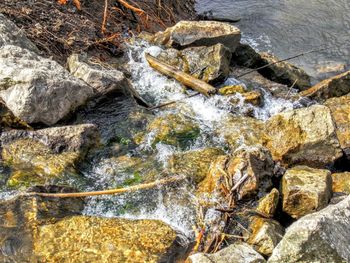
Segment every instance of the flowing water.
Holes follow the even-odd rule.
[[[241,19],[236,25],[241,29],[245,40],[261,51],[270,51],[282,58],[289,57],[302,52],[315,49],[322,47],[329,47],[329,49],[321,52],[315,53],[293,60],[294,63],[306,69],[308,73],[318,78],[322,78],[326,76],[328,71],[343,71],[350,68],[350,0],[344,0],[255,0],[197,0],[196,8],[199,14],[210,12],[216,16],[232,17],[234,19],[240,18]]]

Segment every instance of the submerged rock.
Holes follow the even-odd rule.
[[[297,166],[287,170],[283,176],[281,184],[282,198],[282,207],[284,212],[285,212],[294,218],[299,218],[305,215],[321,209],[327,206],[332,194],[332,179],[330,171],[322,169],[315,169],[305,166]]]
[[[224,45],[220,44],[215,44],[217,45],[206,47],[195,47],[187,48],[183,50],[179,51],[175,49],[168,49],[162,52],[157,58],[162,61],[173,66],[178,69],[195,77],[203,80],[207,82],[214,82],[218,81],[223,80],[228,77],[229,72],[229,68],[231,56],[230,52]]]
[[[342,173],[336,173],[332,174],[332,190],[334,193],[339,192],[343,193],[350,194],[350,172],[344,172]]]
[[[334,162],[343,155],[336,134],[336,130],[332,118],[330,110],[324,106],[316,105],[311,107],[288,111],[275,115],[268,120],[265,125],[265,130],[268,137],[266,142],[266,146],[271,152],[274,160],[282,162],[285,166],[296,164],[304,164],[315,167],[323,167]]]
[[[2,14],[0,14],[0,48],[1,48],[6,45],[13,45],[30,50],[34,52],[38,52],[39,51],[35,45],[26,37],[25,32],[25,31],[20,29],[12,22],[8,19]]]
[[[262,263],[266,262],[264,258],[258,253],[249,245],[245,243],[241,242],[236,243],[231,245],[223,249],[218,252],[213,254],[209,254],[199,253],[189,256],[189,262],[194,263],[225,263],[229,262],[240,263]]]
[[[350,197],[335,205],[331,205],[320,211],[303,217],[291,225],[287,230],[283,238],[274,251],[268,262],[272,263],[313,262],[350,262],[350,249],[349,245],[350,241]]]
[[[345,96],[334,98],[329,99],[323,104],[330,109],[336,128],[336,133],[341,147],[348,158],[350,159],[350,114],[349,116],[350,108],[350,95],[345,95]],[[350,81],[349,84],[350,86]]]
[[[183,253],[187,250],[182,248],[178,242],[176,232],[163,222],[155,220],[136,220],[88,217],[84,216],[76,216],[63,219],[55,223],[38,226],[37,230],[37,234],[33,241],[34,253],[40,261],[55,262],[70,261],[99,262],[103,261],[114,262],[155,262],[175,260],[178,255]]]
[[[239,43],[241,38],[241,34],[238,28],[227,23],[218,22],[212,21],[180,21],[174,26],[167,29],[163,32],[156,33],[153,39],[153,43],[174,47],[179,47],[183,48],[191,46],[211,46],[220,43],[226,47],[232,52],[234,52]]]
[[[250,233],[246,241],[247,243],[251,245],[261,254],[266,256],[270,256],[275,248],[282,238],[284,234],[284,229],[277,221],[270,219],[266,219],[258,217],[253,217],[253,218],[248,229]]]
[[[279,191],[275,188],[273,188],[270,193],[266,195],[266,196],[259,200],[259,202],[258,206],[256,210],[260,213],[269,218],[272,218],[274,215],[276,211],[279,201]]]
[[[123,73],[115,69],[111,68],[107,68],[102,65],[95,63],[94,64],[90,63],[88,58],[86,54],[72,54],[67,60],[68,68],[72,75],[82,80],[88,84],[93,88],[96,95],[105,95],[109,93],[120,93],[124,94],[128,92],[127,88],[129,84]]]
[[[85,103],[93,94],[93,90],[86,84],[82,81],[71,76],[67,70],[66,70],[55,61],[41,57],[31,51],[11,45],[7,45],[0,48],[0,63],[2,66],[0,69],[0,96],[6,105],[13,113],[17,117],[28,123],[43,123],[47,125],[51,125],[56,123],[79,106]]]
[[[301,96],[303,96],[319,101],[323,101],[330,98],[335,97],[339,97],[348,94],[350,91],[350,71],[346,71],[348,72],[343,73],[331,78],[322,81],[309,89],[306,90],[300,93]]]

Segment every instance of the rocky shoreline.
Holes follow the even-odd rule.
[[[136,63],[117,64],[96,62],[91,55],[75,53],[68,57],[66,68],[50,58],[41,57],[36,47],[16,25],[0,13],[0,58],[1,188],[3,192],[15,191],[13,195],[0,201],[0,258],[4,261],[35,262],[105,261],[122,262],[278,262],[350,262],[350,200],[349,145],[350,71],[312,86],[308,75],[301,69],[270,54],[258,52],[248,45],[240,43],[241,34],[239,29],[229,24],[211,21],[182,21],[157,34],[143,33],[126,43],[130,50],[136,45],[147,46],[159,60],[216,87],[216,103],[229,112],[213,126],[197,121],[198,117],[188,104],[175,103],[153,111],[144,104],[157,106],[160,102],[145,90],[135,86]],[[86,215],[87,200],[79,198],[52,198],[25,194],[34,192],[55,193],[93,191],[92,182],[101,180],[101,174],[110,176],[98,186],[119,188],[148,183],[175,175],[184,176],[186,182],[179,182],[148,191],[161,193],[164,207],[174,210],[173,205],[180,205],[195,213],[192,233],[186,235],[163,221],[151,219],[131,219]],[[272,103],[265,98],[292,105],[259,119],[256,114]],[[148,190],[142,190],[143,202],[119,208],[131,213],[139,206],[147,206]],[[159,148],[165,146],[174,150],[164,163]],[[180,100],[186,100],[192,93],[184,88]],[[85,176],[86,167],[95,173],[92,177]],[[175,93],[171,86],[162,93]],[[140,64],[145,68],[143,51]],[[235,79],[236,83],[226,83],[228,78]]]

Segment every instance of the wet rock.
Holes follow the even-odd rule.
[[[241,37],[240,30],[234,26],[226,23],[211,21],[179,21],[176,25],[156,34],[153,40],[154,43],[171,47],[179,47],[183,48],[191,46],[211,46],[220,43],[227,47],[233,53],[240,41]]]
[[[139,220],[113,219],[79,216],[74,216],[59,221],[53,224],[48,224],[37,227],[37,235],[34,240],[34,254],[38,257],[39,261],[56,262],[61,262],[69,259],[70,261],[99,262],[103,261],[116,262],[158,262],[163,261],[168,262],[176,259],[176,253],[181,254],[181,247],[177,241],[177,233],[163,222],[154,220]]]
[[[331,78],[322,81],[309,89],[306,90],[300,93],[301,96],[303,96],[319,101],[323,101],[330,98],[335,97],[339,97],[348,94],[350,91],[350,71],[346,71],[348,72],[343,73]]]
[[[217,45],[206,47],[195,47],[187,48],[183,50],[179,51],[174,49],[168,49],[163,52],[157,57],[162,61],[173,66],[178,69],[195,77],[211,83],[226,79],[229,73],[229,68],[231,57],[231,52],[224,45],[220,44],[215,44]]]
[[[207,175],[211,164],[215,161],[217,157],[224,154],[223,150],[216,148],[207,148],[200,150],[189,151],[173,155],[169,160],[169,169],[171,173],[177,174],[181,174],[185,175],[193,180],[197,184],[201,182]]]
[[[287,263],[296,262],[350,262],[350,249],[349,245],[350,229],[350,196],[336,205],[331,205],[320,211],[306,216],[297,221],[288,228],[285,235],[274,251],[268,262],[272,263],[283,262]]]
[[[311,107],[288,111],[275,115],[268,120],[265,125],[265,130],[268,137],[266,141],[266,146],[271,152],[274,160],[282,162],[285,166],[296,164],[305,164],[314,167],[322,167],[333,162],[342,156],[342,152],[336,134],[336,130],[332,118],[330,110],[324,106],[316,105]]]
[[[282,207],[284,212],[285,212],[294,218],[299,218],[305,215],[324,208],[328,204],[332,194],[332,179],[330,171],[322,169],[315,169],[305,166],[297,166],[287,170],[283,176],[281,184],[282,198]]]
[[[260,53],[261,59],[260,66],[270,65],[268,67],[260,70],[259,71],[262,75],[274,81],[290,86],[294,85],[294,87],[300,90],[305,90],[311,87],[311,79],[309,75],[303,70],[287,62],[283,62],[275,63],[280,60],[280,59],[268,53]]]
[[[264,125],[261,121],[254,118],[237,116],[237,117],[231,116],[224,120],[223,120],[221,125],[217,129],[217,134],[222,134],[226,142],[233,151],[242,146],[254,146],[258,144],[262,145],[264,141],[266,136],[264,132]]]
[[[336,128],[336,133],[341,147],[348,158],[350,158],[350,117],[349,113],[350,109],[350,95],[345,95],[345,96],[334,98],[329,99],[323,104],[330,109]]]
[[[232,62],[239,66],[245,67],[248,68],[255,68],[261,60],[261,55],[253,48],[249,45],[240,43],[233,54],[232,58]]]
[[[218,90],[218,94],[227,96],[228,95],[233,95],[239,93],[244,93],[248,91],[244,85],[228,85],[223,87]]]
[[[146,130],[148,134],[151,133],[151,137],[150,139],[152,148],[153,147],[159,142],[170,145],[177,146],[181,148],[185,148],[188,144],[192,142],[199,136],[200,130],[197,124],[196,124],[189,118],[179,114],[169,114],[167,115],[161,116],[154,119],[148,126]],[[148,139],[147,137],[143,139]]]
[[[270,256],[273,250],[281,240],[284,234],[284,229],[278,222],[274,220],[257,217],[253,217],[249,227],[250,234],[246,241],[249,244],[253,246],[255,250],[261,254],[266,256]]]
[[[124,94],[127,92],[127,88],[129,84],[123,73],[113,68],[100,65],[96,63],[92,64],[89,60],[87,54],[72,54],[67,60],[68,68],[72,75],[82,80],[88,84],[93,88],[96,95],[105,95],[109,93],[119,93]]]
[[[7,45],[0,48],[0,63],[2,66],[0,69],[0,97],[15,116],[28,123],[43,123],[47,125],[52,125],[83,104],[93,95],[93,90],[82,81],[73,77],[61,66],[55,61],[41,57],[31,51],[11,45]]]
[[[334,193],[339,192],[343,193],[350,194],[350,172],[344,172],[342,173],[336,173],[332,174],[332,190]]]
[[[231,245],[223,249],[216,253],[212,254],[197,253],[189,257],[189,262],[194,263],[224,263],[228,262],[243,263],[262,263],[266,262],[264,258],[258,253],[249,245],[245,243],[241,242],[236,243]]]
[[[2,14],[0,14],[0,48],[6,45],[13,45],[30,50],[34,52],[38,52],[38,50],[36,46],[26,37],[25,32],[26,31],[21,30],[12,22],[8,19]]]
[[[266,196],[259,200],[259,202],[258,206],[256,210],[260,213],[269,218],[272,218],[274,215],[276,211],[278,205],[279,199],[279,191],[275,188],[273,188],[270,193],[266,195]]]

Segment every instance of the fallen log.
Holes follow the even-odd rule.
[[[161,61],[154,57],[149,54],[145,54],[145,56],[150,66],[161,73],[167,76],[175,79],[186,86],[208,97],[212,94],[216,94],[216,89],[212,86],[207,83],[177,69]]]
[[[61,198],[84,197],[96,196],[103,195],[111,195],[127,193],[142,190],[154,188],[158,186],[169,184],[181,181],[185,179],[185,177],[183,176],[176,176],[163,179],[161,179],[150,183],[140,184],[138,185],[121,188],[107,190],[87,192],[60,193],[47,193],[33,192],[23,194],[26,196],[37,196],[44,197]]]

